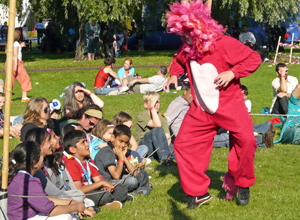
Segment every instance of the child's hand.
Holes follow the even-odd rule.
[[[139,164],[138,165],[138,170],[144,170],[145,168],[145,164],[141,163]]]
[[[123,149],[117,148],[113,148],[113,150],[116,155],[119,159],[124,159],[124,154],[122,150]]]
[[[72,205],[76,205],[77,206],[76,210],[79,212],[84,212],[85,208],[85,206],[83,202],[79,202]]]
[[[106,181],[102,181],[102,185],[101,190],[107,190],[105,191],[112,192],[114,189],[114,185],[113,187],[112,183]]]
[[[155,107],[156,103],[159,102],[159,96],[155,96],[157,95],[153,96],[152,96],[148,102],[148,106],[149,110],[151,107]]]
[[[234,79],[235,77],[234,73],[230,70],[228,71],[226,71],[219,74],[214,80],[214,84],[215,84],[220,87],[227,87],[227,86],[230,82],[230,81]]]
[[[91,218],[95,217],[96,213],[92,207],[88,207],[90,208],[85,208],[84,212],[84,216],[85,215]]]

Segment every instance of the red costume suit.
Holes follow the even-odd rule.
[[[223,36],[215,42],[214,53],[206,52],[203,57],[194,60],[186,58],[186,52],[181,49],[178,54],[174,59],[170,69],[171,75],[179,76],[187,72],[191,83],[191,88],[194,100],[191,105],[184,119],[174,144],[174,148],[180,176],[181,185],[186,194],[192,196],[201,196],[207,193],[210,183],[210,179],[205,173],[209,165],[214,137],[220,127],[230,131],[230,152],[228,156],[228,177],[233,180],[235,185],[241,187],[248,187],[253,185],[255,181],[254,166],[254,160],[256,148],[256,140],[253,133],[252,122],[244,102],[243,95],[241,91],[239,78],[247,76],[253,73],[260,65],[261,59],[259,54],[233,38],[227,36]],[[235,77],[227,86],[218,88],[214,80],[220,73],[230,70],[234,73]]]

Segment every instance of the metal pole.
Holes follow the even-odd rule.
[[[6,105],[5,106],[4,128],[3,145],[3,156],[2,179],[2,186],[0,204],[3,211],[3,214],[7,216],[7,197],[8,193],[7,192],[8,178],[9,166],[8,168],[9,160],[9,152],[10,118],[11,105],[12,87],[12,78],[13,56],[13,50],[14,36],[15,26],[16,4],[16,0],[9,0],[9,17],[8,24],[9,22],[8,34],[8,38],[6,50],[7,56],[6,65],[7,63],[6,76],[6,80],[5,101]]]

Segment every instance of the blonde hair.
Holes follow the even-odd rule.
[[[27,124],[28,123],[37,123],[35,124],[39,127],[43,127],[43,123],[41,122],[40,121],[41,111],[43,111],[43,104],[44,100],[47,104],[49,103],[47,99],[42,97],[36,97],[38,98],[33,98],[28,102],[24,112],[24,120],[23,125]]]
[[[143,97],[144,104],[145,103],[147,103],[150,99],[152,96],[158,96],[159,98],[159,94],[153,91],[148,91],[150,92],[146,92]]]
[[[112,123],[109,121],[105,119],[101,119],[103,120],[100,120],[92,130],[92,135],[93,135],[102,139],[103,139],[103,135],[109,130],[107,129],[113,128]]]

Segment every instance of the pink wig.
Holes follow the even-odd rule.
[[[211,12],[208,6],[208,2],[203,4],[202,0],[191,1],[190,3],[184,0],[182,0],[181,3],[177,2],[173,3],[173,5],[170,5],[170,11],[166,14],[167,22],[167,29],[169,33],[176,33],[184,37],[182,39],[184,43],[183,49],[187,54],[187,59],[195,59],[203,57],[204,53],[208,52],[213,53],[215,44],[217,39],[221,38],[223,34],[224,30],[222,25],[218,25],[217,21],[216,21],[210,17]],[[187,43],[186,37],[192,42]]]

